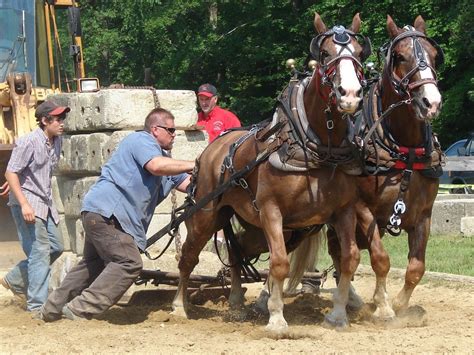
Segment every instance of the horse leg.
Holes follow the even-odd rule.
[[[337,276],[341,274],[340,261],[341,263],[341,247],[335,231],[333,227],[329,226],[327,232],[328,247],[328,251],[333,261],[333,263]],[[352,309],[356,310],[361,309],[364,304],[364,302],[360,296],[356,292],[351,281],[349,288],[349,292],[347,306]],[[339,276],[335,283],[339,284]]]
[[[266,236],[270,254],[270,265],[269,286],[270,296],[268,300],[268,310],[270,314],[269,321],[266,327],[266,330],[278,333],[287,331],[288,325],[283,315],[283,287],[284,281],[289,272],[289,263],[283,236],[282,223],[282,217],[278,208],[270,203],[260,210],[260,218],[262,226]]]
[[[197,231],[199,225],[207,226],[212,225],[212,219],[202,218],[198,218],[198,212],[191,219],[193,221],[186,221],[186,225],[188,233],[187,237],[182,247],[181,256],[178,266],[180,273],[180,278],[176,295],[173,301],[172,306],[173,310],[171,314],[187,318],[186,307],[187,309],[187,288],[190,274],[198,263],[199,261],[199,255],[213,231],[209,230]]]
[[[408,263],[405,276],[405,283],[404,285],[393,302],[393,308],[397,313],[407,310],[410,298],[413,291],[424,275],[425,269],[425,254],[430,231],[431,217],[427,217],[415,227],[407,229],[408,234],[409,248]]]
[[[351,282],[352,277],[356,270],[360,260],[360,253],[355,238],[355,232],[356,222],[355,213],[351,207],[347,207],[338,217],[334,225],[336,233],[340,242],[341,248],[340,270],[338,286],[333,296],[333,310],[325,316],[325,323],[331,326],[339,328],[344,328],[349,325],[346,310]]]
[[[386,286],[387,276],[390,269],[390,260],[388,255],[383,246],[378,228],[377,223],[372,214],[368,209],[363,206],[358,206],[358,222],[363,234],[367,239],[369,244],[368,248],[370,256],[371,264],[376,276],[376,285],[373,298],[376,308],[374,313],[374,317],[380,320],[385,321],[391,320],[395,318],[395,313],[390,305],[389,299]]]
[[[244,293],[242,288],[241,275],[241,269],[231,249],[229,252],[229,262],[231,266],[231,287],[229,297],[229,303],[231,308],[236,309],[242,308],[244,305]]]

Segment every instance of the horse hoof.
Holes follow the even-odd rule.
[[[337,330],[344,330],[348,328],[349,327],[349,323],[347,317],[343,318],[337,318],[330,314],[329,314],[325,316],[324,323],[323,325],[329,328],[333,328]]]
[[[243,308],[245,303],[245,299],[243,295],[240,297],[229,297],[229,305],[231,309],[239,309]]]
[[[170,314],[174,316],[175,316],[187,319],[188,317],[186,311],[181,307],[175,307],[177,308],[173,308],[173,310]]]
[[[360,297],[354,298],[352,298],[350,297],[346,306],[352,310],[359,310],[363,307],[365,303],[364,302]]]
[[[390,322],[394,320],[396,316],[395,312],[391,309],[390,308],[383,310],[379,308],[377,308],[373,315],[373,319],[374,318],[376,322],[382,323],[386,323]]]
[[[280,334],[284,333],[288,330],[288,326],[287,322],[283,320],[284,321],[276,322],[269,322],[265,328],[266,331],[276,334]]]
[[[254,312],[265,315],[269,315],[268,304],[269,295],[267,291],[262,291],[252,308]]]

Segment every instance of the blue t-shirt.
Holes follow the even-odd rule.
[[[85,196],[82,207],[81,212],[86,211],[97,213],[108,219],[113,215],[119,222],[124,231],[133,236],[139,248],[144,250],[146,246],[146,234],[156,206],[163,201],[172,189],[178,186],[187,178],[188,174],[181,174],[174,176],[155,176],[148,172],[144,167],[150,160],[158,156],[167,156],[152,135],[144,131],[132,133],[124,138],[108,161],[103,167],[101,175]]]

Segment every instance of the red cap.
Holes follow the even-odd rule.
[[[198,88],[197,95],[200,96],[212,97],[217,95],[217,89],[212,84],[206,83],[207,84],[203,84]]]
[[[70,108],[65,106],[59,106],[54,103],[55,102],[50,101],[46,101],[42,103],[36,108],[35,115],[35,116],[38,120],[46,116],[59,116],[63,114],[63,113],[67,113],[70,112]]]

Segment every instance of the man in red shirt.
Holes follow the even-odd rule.
[[[201,126],[204,127],[209,136],[209,143],[213,142],[223,131],[236,127],[241,127],[241,123],[235,114],[218,106],[217,105],[218,98],[217,93],[217,89],[212,84],[206,83],[198,87],[197,94],[198,102],[201,109],[198,116],[197,126]],[[219,251],[218,252],[222,259],[227,260],[227,249],[223,230],[219,230],[217,233],[217,243]]]
[[[201,111],[198,115],[198,119],[197,126],[203,126],[209,135],[209,144],[224,131],[236,127],[241,127],[241,123],[235,114],[218,106],[217,105],[218,98],[217,94],[217,90],[214,85],[208,84],[203,84],[198,88],[197,95],[198,101]]]

